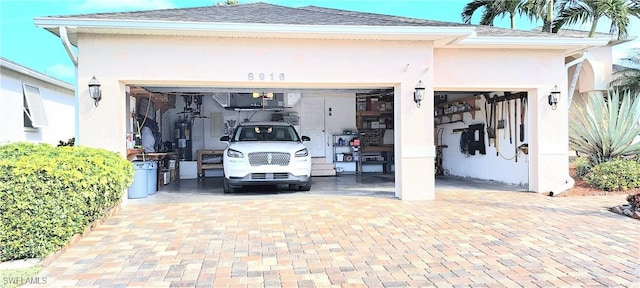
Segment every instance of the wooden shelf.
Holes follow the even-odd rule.
[[[393,114],[393,111],[389,111],[385,110],[383,111],[357,111],[356,114],[358,116],[378,116],[382,114]]]
[[[455,106],[461,104],[465,104],[465,110],[453,112],[445,113],[434,116],[434,119],[437,119],[439,121],[434,125],[439,125],[451,123],[454,123],[452,115],[459,115],[459,120],[463,120],[464,113],[469,113],[474,120],[476,112],[481,110],[476,107],[475,101],[481,97],[479,96],[472,96],[436,104],[434,108],[436,112],[441,109],[446,111],[449,106]],[[444,117],[448,119],[448,122],[443,122]]]

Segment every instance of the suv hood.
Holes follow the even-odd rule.
[[[293,154],[299,150],[306,148],[302,143],[298,142],[272,141],[248,141],[246,142],[233,142],[229,145],[228,149],[233,149],[244,153],[261,152],[282,152],[289,153]]]

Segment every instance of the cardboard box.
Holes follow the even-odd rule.
[[[370,98],[367,102],[367,111],[381,111],[382,103],[376,98]]]

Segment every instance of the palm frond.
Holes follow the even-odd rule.
[[[471,19],[474,13],[479,9],[486,6],[490,5],[490,1],[484,0],[474,0],[465,5],[461,14],[461,16],[463,23],[467,24],[471,24]]]

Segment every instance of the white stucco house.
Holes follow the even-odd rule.
[[[0,108],[0,119],[2,123],[0,127],[0,144],[19,141],[40,142],[56,145],[61,141],[66,141],[75,136],[74,119],[74,103],[75,89],[73,85],[45,75],[4,58],[0,58]]]
[[[514,30],[332,9],[312,6],[295,8],[262,3],[132,12],[43,17],[35,19],[35,24],[59,36],[77,66],[78,118],[77,142],[127,154],[127,137],[137,130],[132,114],[143,114],[157,123],[164,142],[180,142],[180,123],[190,123],[190,151],[183,151],[185,160],[193,158],[197,150],[225,148],[219,139],[234,122],[289,117],[298,123],[300,132],[311,137],[309,147],[316,161],[337,166],[346,159],[355,160],[353,151],[339,152],[338,138],[362,140],[360,166],[340,165],[339,171],[394,171],[396,196],[404,200],[433,199],[437,162],[442,173],[523,185],[527,191],[544,192],[560,189],[568,183],[568,102],[575,64],[591,56],[576,85],[579,92],[597,88],[599,69],[611,69],[610,39]],[[89,95],[88,85],[93,76],[101,83],[102,99],[97,106]],[[140,107],[141,99],[152,98],[153,110]],[[549,94],[560,95],[557,104],[549,105]],[[414,94],[423,87],[426,93],[422,99]],[[460,146],[463,131],[468,144]]]

